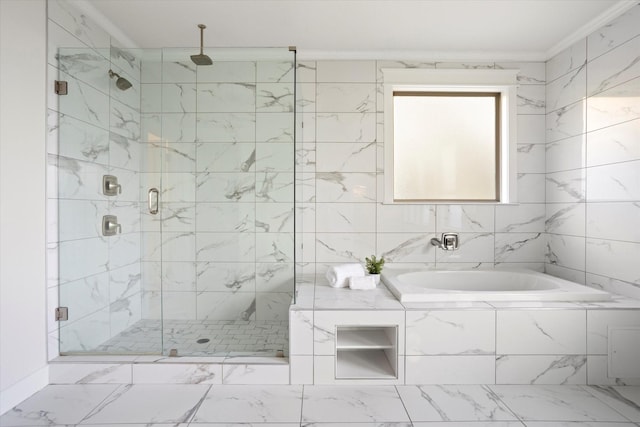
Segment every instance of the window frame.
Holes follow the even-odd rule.
[[[383,204],[511,204],[517,202],[517,110],[517,70],[458,69],[446,70],[424,69],[395,69],[383,68],[384,84],[384,191]],[[418,200],[394,199],[394,92],[447,93],[499,93],[499,131],[496,136],[500,147],[497,151],[496,178],[498,189],[496,200],[466,200],[422,199]]]

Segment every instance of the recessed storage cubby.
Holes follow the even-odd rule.
[[[335,379],[397,379],[398,343],[398,326],[393,326],[336,326],[336,362]]]

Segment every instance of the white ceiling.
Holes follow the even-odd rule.
[[[85,4],[85,10],[95,9],[115,25],[139,47],[193,47],[199,44],[198,23],[206,24],[205,47],[259,47],[296,46],[300,56],[364,58],[369,57],[395,57],[402,58],[421,57],[437,59],[546,59],[637,3],[632,0],[248,0],[78,0]]]

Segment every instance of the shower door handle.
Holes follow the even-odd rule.
[[[157,188],[151,188],[148,192],[148,205],[149,213],[155,216],[158,212],[159,202],[159,192]]]

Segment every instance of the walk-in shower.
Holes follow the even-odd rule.
[[[60,353],[219,355],[280,355],[288,352],[288,309],[294,295],[294,196],[295,52],[290,49],[208,49],[216,61],[209,67],[196,66],[190,57],[194,49],[124,49],[113,46],[106,51],[98,49],[59,49],[59,79],[68,81],[68,95],[59,97],[57,168],[57,238],[59,305],[68,308],[68,320],[59,321]]]

